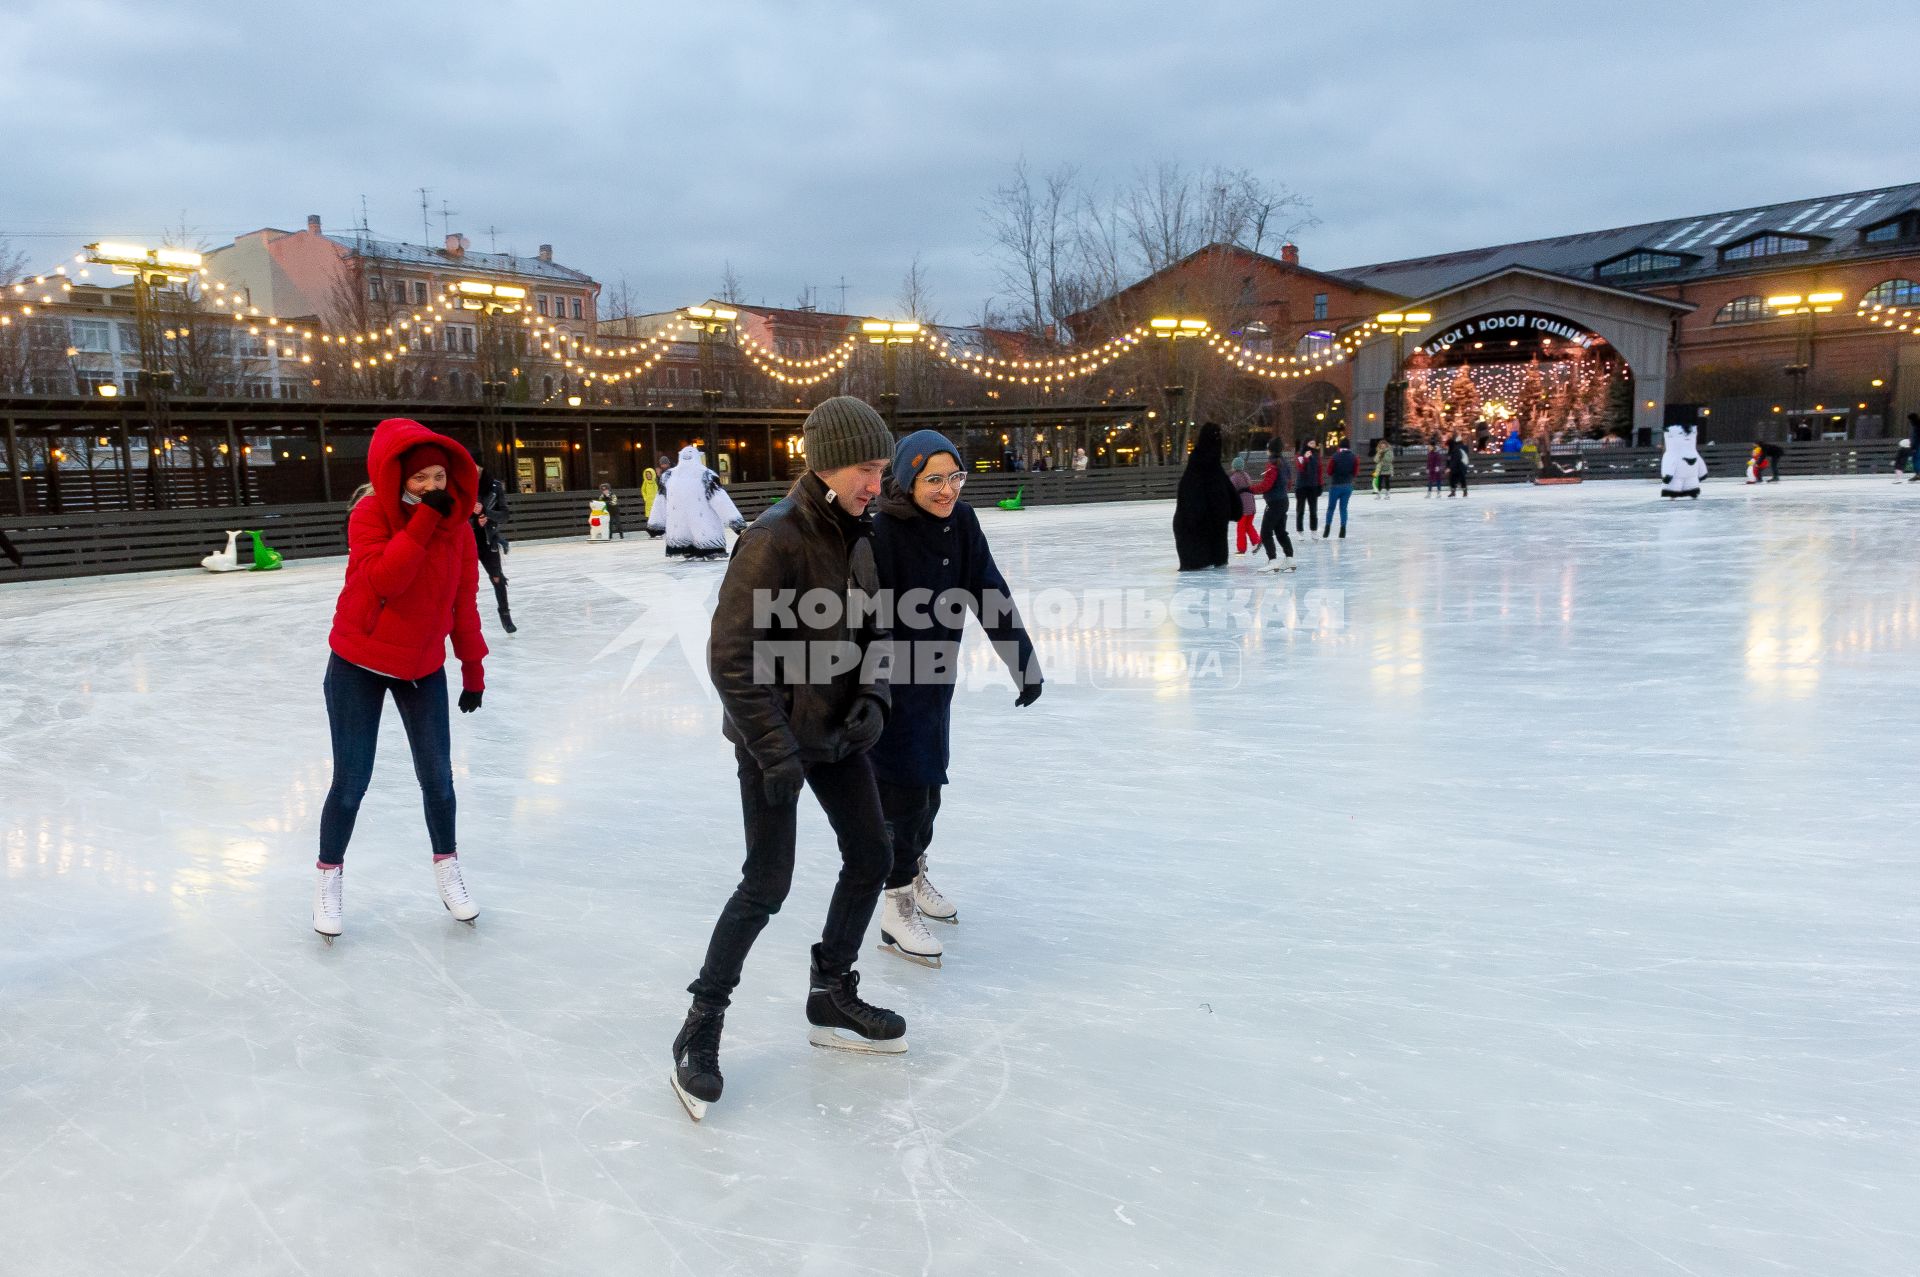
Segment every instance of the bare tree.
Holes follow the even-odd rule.
[[[737,306],[744,302],[744,287],[741,279],[729,261],[724,263],[717,299]]]
[[[927,273],[923,265],[920,254],[916,253],[907,272],[902,280],[900,292],[896,300],[897,311],[904,317],[930,326],[939,323],[939,317],[933,306],[933,300]]]

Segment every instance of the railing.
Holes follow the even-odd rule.
[[[148,511],[52,514],[0,520],[0,525],[23,553],[26,566],[17,570],[0,562],[0,582],[189,568],[225,544],[226,530],[262,530],[265,542],[289,560],[345,554],[347,506],[342,502]],[[1044,505],[1171,498],[1178,483],[1179,470],[1170,466],[1070,473],[984,474],[970,476],[965,495],[976,505],[989,506],[1021,489],[1025,503]],[[509,497],[512,518],[505,531],[514,542],[585,536],[590,493],[570,492]],[[784,495],[789,484],[734,484],[728,491],[749,521]],[[619,489],[626,534],[644,535],[643,503],[638,490]],[[242,539],[243,563],[251,545]]]
[[[1892,440],[1801,442],[1782,445],[1781,474],[1790,478],[1888,472],[1898,444]],[[1577,473],[1584,479],[1657,479],[1663,449],[1610,447],[1555,451],[1552,459],[1564,468],[1585,464]],[[1475,484],[1533,482],[1539,473],[1539,457],[1533,453],[1474,453],[1470,481]],[[1712,478],[1744,478],[1752,444],[1704,444],[1699,450]],[[1407,448],[1395,461],[1394,476],[1395,487],[1424,486],[1427,478],[1424,449]],[[1363,461],[1359,485],[1371,484],[1371,461]]]
[[[224,546],[226,530],[263,530],[267,543],[290,559],[344,554],[347,506],[339,502],[150,511],[69,513],[0,519],[0,525],[27,558],[23,570],[0,565],[0,582],[196,567],[202,557]],[[970,476],[964,495],[975,506],[988,507],[1020,491],[1026,504],[1037,506],[1172,498],[1182,472],[1180,466],[1026,473],[989,472]],[[1888,472],[1895,446],[1891,440],[1786,444],[1781,469],[1787,478]],[[510,539],[524,541],[585,536],[589,493],[574,492],[511,496]],[[1613,448],[1582,452],[1586,478],[1657,480],[1660,450]],[[1537,475],[1537,457],[1524,454],[1476,454],[1473,484],[1527,482]],[[1712,477],[1724,480],[1744,478],[1749,446],[1711,445],[1701,449]],[[734,484],[728,491],[749,521],[785,494],[789,484]],[[1409,450],[1396,461],[1395,484],[1402,489],[1425,484],[1424,453]],[[645,535],[639,491],[619,488],[626,533]],[[1357,484],[1370,484],[1370,465],[1364,465]]]

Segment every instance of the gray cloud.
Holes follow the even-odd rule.
[[[752,298],[787,304],[809,283],[833,306],[843,275],[851,308],[884,312],[917,251],[948,318],[970,317],[993,290],[979,203],[1021,153],[1040,169],[1067,161],[1113,181],[1158,158],[1250,168],[1309,196],[1322,223],[1301,236],[1306,263],[1329,267],[1904,181],[1920,177],[1920,146],[1894,89],[1894,53],[1920,38],[1920,12],[1904,5],[1731,3],[1242,5],[1113,3],[558,5],[142,3],[14,3],[0,20],[0,119],[8,120],[0,234],[48,264],[92,234],[149,235],[184,218],[215,242],[265,224],[297,229],[310,211],[340,229],[357,221],[362,194],[377,233],[422,239],[416,186],[432,187],[434,241],[443,198],[476,244],[526,252],[551,241],[559,258],[664,308],[712,290],[730,259]]]

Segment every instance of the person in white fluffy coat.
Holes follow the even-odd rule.
[[[1661,461],[1662,495],[1670,499],[1684,497],[1698,499],[1701,481],[1707,476],[1707,467],[1697,448],[1693,427],[1678,424],[1665,427],[1663,455]]]
[[[726,531],[730,527],[737,533],[746,527],[743,518],[716,474],[705,466],[702,452],[692,444],[681,449],[676,465],[660,478],[661,490],[656,506],[665,506],[663,521],[666,540],[666,554],[670,557],[702,558],[723,557],[727,552]]]

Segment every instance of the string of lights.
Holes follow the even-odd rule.
[[[800,358],[783,356],[770,349],[743,328],[735,327],[734,332],[742,348],[751,350],[751,356],[762,362],[804,372],[818,369],[836,361],[844,362],[861,341],[858,334],[851,334],[837,346],[823,354],[808,358]]]

